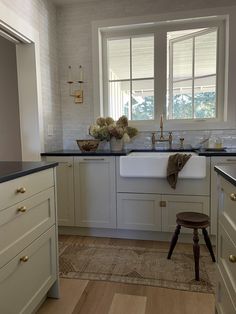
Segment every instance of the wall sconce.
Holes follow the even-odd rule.
[[[72,68],[70,65],[68,68],[68,79],[67,83],[69,84],[69,95],[73,97],[74,97],[75,104],[76,103],[83,103],[83,89],[82,87],[84,82],[83,79],[83,70],[81,65],[79,65],[79,80],[72,80]],[[75,84],[79,85],[78,88],[73,89],[73,84]]]

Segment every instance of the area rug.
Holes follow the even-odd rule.
[[[215,287],[215,266],[207,252],[201,253],[200,264],[200,274],[201,280],[198,282],[194,280],[194,264],[193,255],[187,252],[178,252],[177,247],[172,256],[171,260],[167,260],[167,249],[154,248],[150,248],[133,246],[123,246],[108,244],[102,244],[98,241],[93,241],[93,243],[88,243],[80,242],[78,236],[76,241],[59,241],[59,254],[60,276],[64,278],[73,278],[91,280],[98,280],[147,285],[176,289],[195,292],[214,293]]]

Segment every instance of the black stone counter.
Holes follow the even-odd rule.
[[[128,149],[130,150],[125,150],[117,152],[107,151],[86,152],[82,152],[79,150],[61,150],[50,152],[41,153],[41,156],[124,156],[131,152],[154,152],[153,150],[137,149]],[[173,149],[158,149],[154,151],[159,152],[184,152],[194,152],[198,154],[201,156],[211,157],[218,156],[236,156],[236,149],[227,149],[220,151],[216,151],[210,150],[212,151],[199,150],[192,148],[187,147],[187,148],[182,149],[177,147],[173,147]]]
[[[214,167],[215,171],[235,186],[236,186],[236,165],[219,165],[221,166],[216,166]]]
[[[14,161],[10,162],[6,161],[0,161],[0,183],[7,181],[9,181],[23,176],[37,172],[48,169],[54,167],[55,167],[59,164],[56,162],[22,162],[18,161],[14,162]]]
[[[79,150],[60,150],[58,151],[57,151],[41,153],[41,156],[123,156],[127,155],[130,151],[131,150],[126,150],[115,152],[113,152],[109,150],[105,151],[107,150],[92,152],[82,152]]]

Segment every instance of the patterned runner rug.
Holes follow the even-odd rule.
[[[167,249],[158,248],[158,241],[155,248],[147,248],[143,246],[123,246],[111,244],[104,244],[97,238],[93,238],[93,241],[80,241],[83,237],[75,236],[76,240],[68,241],[61,237],[59,241],[59,254],[60,276],[66,278],[74,278],[92,280],[99,280],[156,286],[183,290],[197,292],[214,293],[215,287],[215,264],[212,262],[208,252],[201,252],[200,265],[200,276],[201,280],[198,282],[194,280],[194,262],[192,253],[180,251],[176,248],[172,256],[171,260],[167,260]]]

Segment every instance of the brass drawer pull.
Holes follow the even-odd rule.
[[[17,209],[17,211],[22,213],[26,212],[27,208],[24,206],[20,207]]]
[[[22,193],[22,194],[26,192],[26,188],[22,187],[21,187],[17,189],[17,193]]]
[[[233,201],[236,201],[236,194],[235,193],[231,193],[230,195],[230,199]]]
[[[28,256],[24,256],[20,258],[20,261],[22,262],[26,262],[30,259],[29,258]]]
[[[236,263],[236,256],[234,255],[230,255],[229,257],[229,261],[232,263]]]

